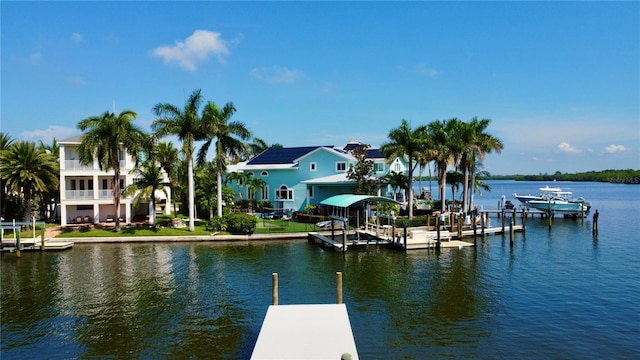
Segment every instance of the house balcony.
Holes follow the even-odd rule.
[[[94,190],[66,190],[65,193],[65,200],[93,200],[94,198]]]
[[[88,165],[84,165],[78,160],[65,160],[65,170],[92,170],[94,169],[93,164]]]

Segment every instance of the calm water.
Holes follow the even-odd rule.
[[[545,220],[529,220],[526,234],[517,234],[513,249],[503,236],[491,236],[478,243],[477,248],[414,251],[406,253],[376,247],[344,254],[327,252],[304,241],[245,244],[123,244],[79,245],[65,252],[25,253],[18,260],[13,253],[1,255],[1,359],[47,358],[200,358],[249,359],[271,296],[271,272],[279,272],[280,304],[335,302],[335,271],[344,272],[344,296],[361,359],[492,358],[640,358],[640,186],[586,183],[554,183],[592,201],[600,213],[598,237],[593,237],[591,216],[583,221],[557,218],[550,232]],[[491,182],[494,191],[477,200],[487,208],[495,208],[501,195],[516,192],[534,193],[546,183],[518,182]]]

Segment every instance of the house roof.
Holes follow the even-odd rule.
[[[321,146],[308,146],[306,147],[271,148],[266,150],[249,161],[248,160],[247,165],[255,165],[278,164],[288,164],[292,163],[297,159],[319,148]]]
[[[320,202],[321,205],[340,207],[345,208],[362,201],[385,202],[390,202],[400,204],[400,203],[390,198],[377,196],[366,195],[344,194],[340,194],[328,198]]]
[[[80,134],[80,135],[75,136],[65,139],[58,141],[58,143],[65,144],[81,143],[82,140],[84,136],[84,134]]]
[[[337,174],[328,176],[301,181],[301,183],[311,185],[342,185],[350,183],[356,184],[354,183],[356,182],[347,178],[347,173],[341,173]]]

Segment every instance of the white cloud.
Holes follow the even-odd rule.
[[[624,146],[622,145],[618,145],[612,144],[610,145],[605,147],[605,151],[608,153],[613,153],[622,152],[626,150]]]
[[[72,33],[71,38],[73,41],[78,43],[83,41],[83,36],[81,34],[77,33],[73,32],[75,33]]]
[[[566,142],[560,142],[562,143],[558,144],[557,148],[560,152],[571,153],[578,153],[581,151],[579,150],[568,143]]]
[[[254,68],[250,71],[250,75],[255,79],[264,80],[270,83],[294,83],[301,77],[302,73],[301,71],[278,66],[271,66],[273,67]]]
[[[37,142],[41,141],[45,144],[50,145],[53,141],[54,136],[58,141],[64,139],[77,135],[79,130],[75,128],[70,128],[59,126],[52,125],[45,129],[36,129],[29,131],[22,132],[19,137],[19,138],[24,140]]]
[[[414,71],[416,74],[432,78],[436,77],[441,74],[440,73],[440,72],[433,68],[427,66],[423,64],[419,64],[414,67]]]
[[[40,52],[36,52],[32,54],[31,54],[28,59],[29,63],[34,64],[35,64],[39,63],[42,58],[42,54]]]
[[[230,53],[225,40],[221,39],[220,33],[206,30],[195,30],[194,33],[183,41],[179,41],[173,46],[168,45],[157,47],[152,51],[154,55],[163,59],[165,63],[177,63],[180,67],[189,71],[195,71],[197,68],[197,63],[207,60],[210,55],[215,55],[220,63],[224,63],[224,59]]]

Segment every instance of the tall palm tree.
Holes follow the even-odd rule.
[[[53,156],[41,149],[37,148],[34,142],[21,141],[12,144],[0,153],[0,176],[5,182],[6,187],[17,193],[22,193],[26,205],[23,214],[24,220],[28,221],[30,217],[31,200],[52,188],[57,187],[59,180],[59,165]]]
[[[424,146],[426,127],[421,125],[413,131],[407,120],[403,119],[400,126],[391,130],[388,135],[389,141],[382,144],[380,150],[385,156],[388,162],[390,162],[397,157],[404,157],[408,158],[408,173],[407,171],[408,182],[407,186],[408,190],[408,217],[413,219],[413,173],[417,164],[416,160],[420,155],[421,150]]]
[[[252,142],[247,145],[248,149],[247,149],[249,157],[253,157],[261,153],[269,148],[269,146],[264,140],[260,138],[254,137],[252,141]]]
[[[467,153],[462,155],[461,160],[464,160],[465,182],[464,181],[465,188],[464,192],[466,196],[471,199],[471,204],[473,204],[473,195],[475,191],[475,177],[476,164],[484,160],[485,155],[494,151],[499,154],[504,146],[501,140],[485,132],[492,120],[486,119],[479,120],[475,117],[468,122],[469,131],[472,135],[470,145],[467,149]],[[463,205],[468,206],[467,202],[463,199]],[[466,206],[463,211],[469,211]],[[469,172],[471,178],[469,181]]]
[[[100,115],[86,118],[78,123],[78,128],[85,133],[78,148],[80,162],[85,165],[91,164],[96,158],[101,171],[114,170],[114,176],[112,185],[113,193],[113,202],[115,218],[115,231],[120,231],[120,206],[121,192],[120,185],[121,167],[120,160],[127,151],[137,163],[139,156],[139,152],[144,143],[145,136],[142,130],[132,123],[138,115],[131,110],[125,110],[117,114],[107,111]]]
[[[162,137],[170,134],[177,135],[182,142],[182,150],[187,161],[188,191],[189,231],[195,231],[195,208],[194,199],[195,191],[193,170],[193,157],[195,150],[195,141],[202,140],[202,120],[199,114],[199,108],[203,100],[200,89],[196,89],[189,97],[186,101],[183,110],[174,105],[166,103],[159,103],[154,106],[152,110],[158,118],[153,122],[151,127],[157,137]]]
[[[179,163],[179,158],[178,149],[175,148],[171,142],[159,142],[154,149],[154,158],[164,170],[167,175],[169,182],[169,187],[171,190],[171,194],[174,211],[174,217],[176,212],[176,193],[174,189],[176,184],[175,181],[175,170]]]
[[[151,201],[150,218],[153,227],[156,227],[156,191],[162,191],[168,199],[168,193],[166,189],[170,184],[164,181],[163,175],[161,171],[161,167],[157,164],[155,160],[151,158],[145,162],[142,166],[136,168],[131,171],[132,175],[135,177],[133,183],[126,188],[123,193],[123,196],[130,196],[135,194],[133,201],[134,205],[138,205],[142,200]]]
[[[431,158],[435,161],[439,184],[439,195],[441,203],[441,212],[446,211],[446,202],[447,166],[454,164],[458,153],[459,141],[457,137],[460,120],[454,118],[449,120],[433,121],[427,125],[428,138],[426,150]]]
[[[250,139],[251,133],[242,122],[234,121],[229,121],[236,110],[231,102],[227,103],[221,108],[217,106],[214,102],[208,102],[204,108],[202,117],[203,127],[203,139],[205,141],[198,153],[198,163],[201,164],[205,162],[207,153],[211,144],[215,141],[215,156],[214,160],[217,173],[216,177],[217,185],[217,216],[222,217],[222,175],[226,172],[228,160],[239,160],[246,154],[246,148],[243,140]]]

